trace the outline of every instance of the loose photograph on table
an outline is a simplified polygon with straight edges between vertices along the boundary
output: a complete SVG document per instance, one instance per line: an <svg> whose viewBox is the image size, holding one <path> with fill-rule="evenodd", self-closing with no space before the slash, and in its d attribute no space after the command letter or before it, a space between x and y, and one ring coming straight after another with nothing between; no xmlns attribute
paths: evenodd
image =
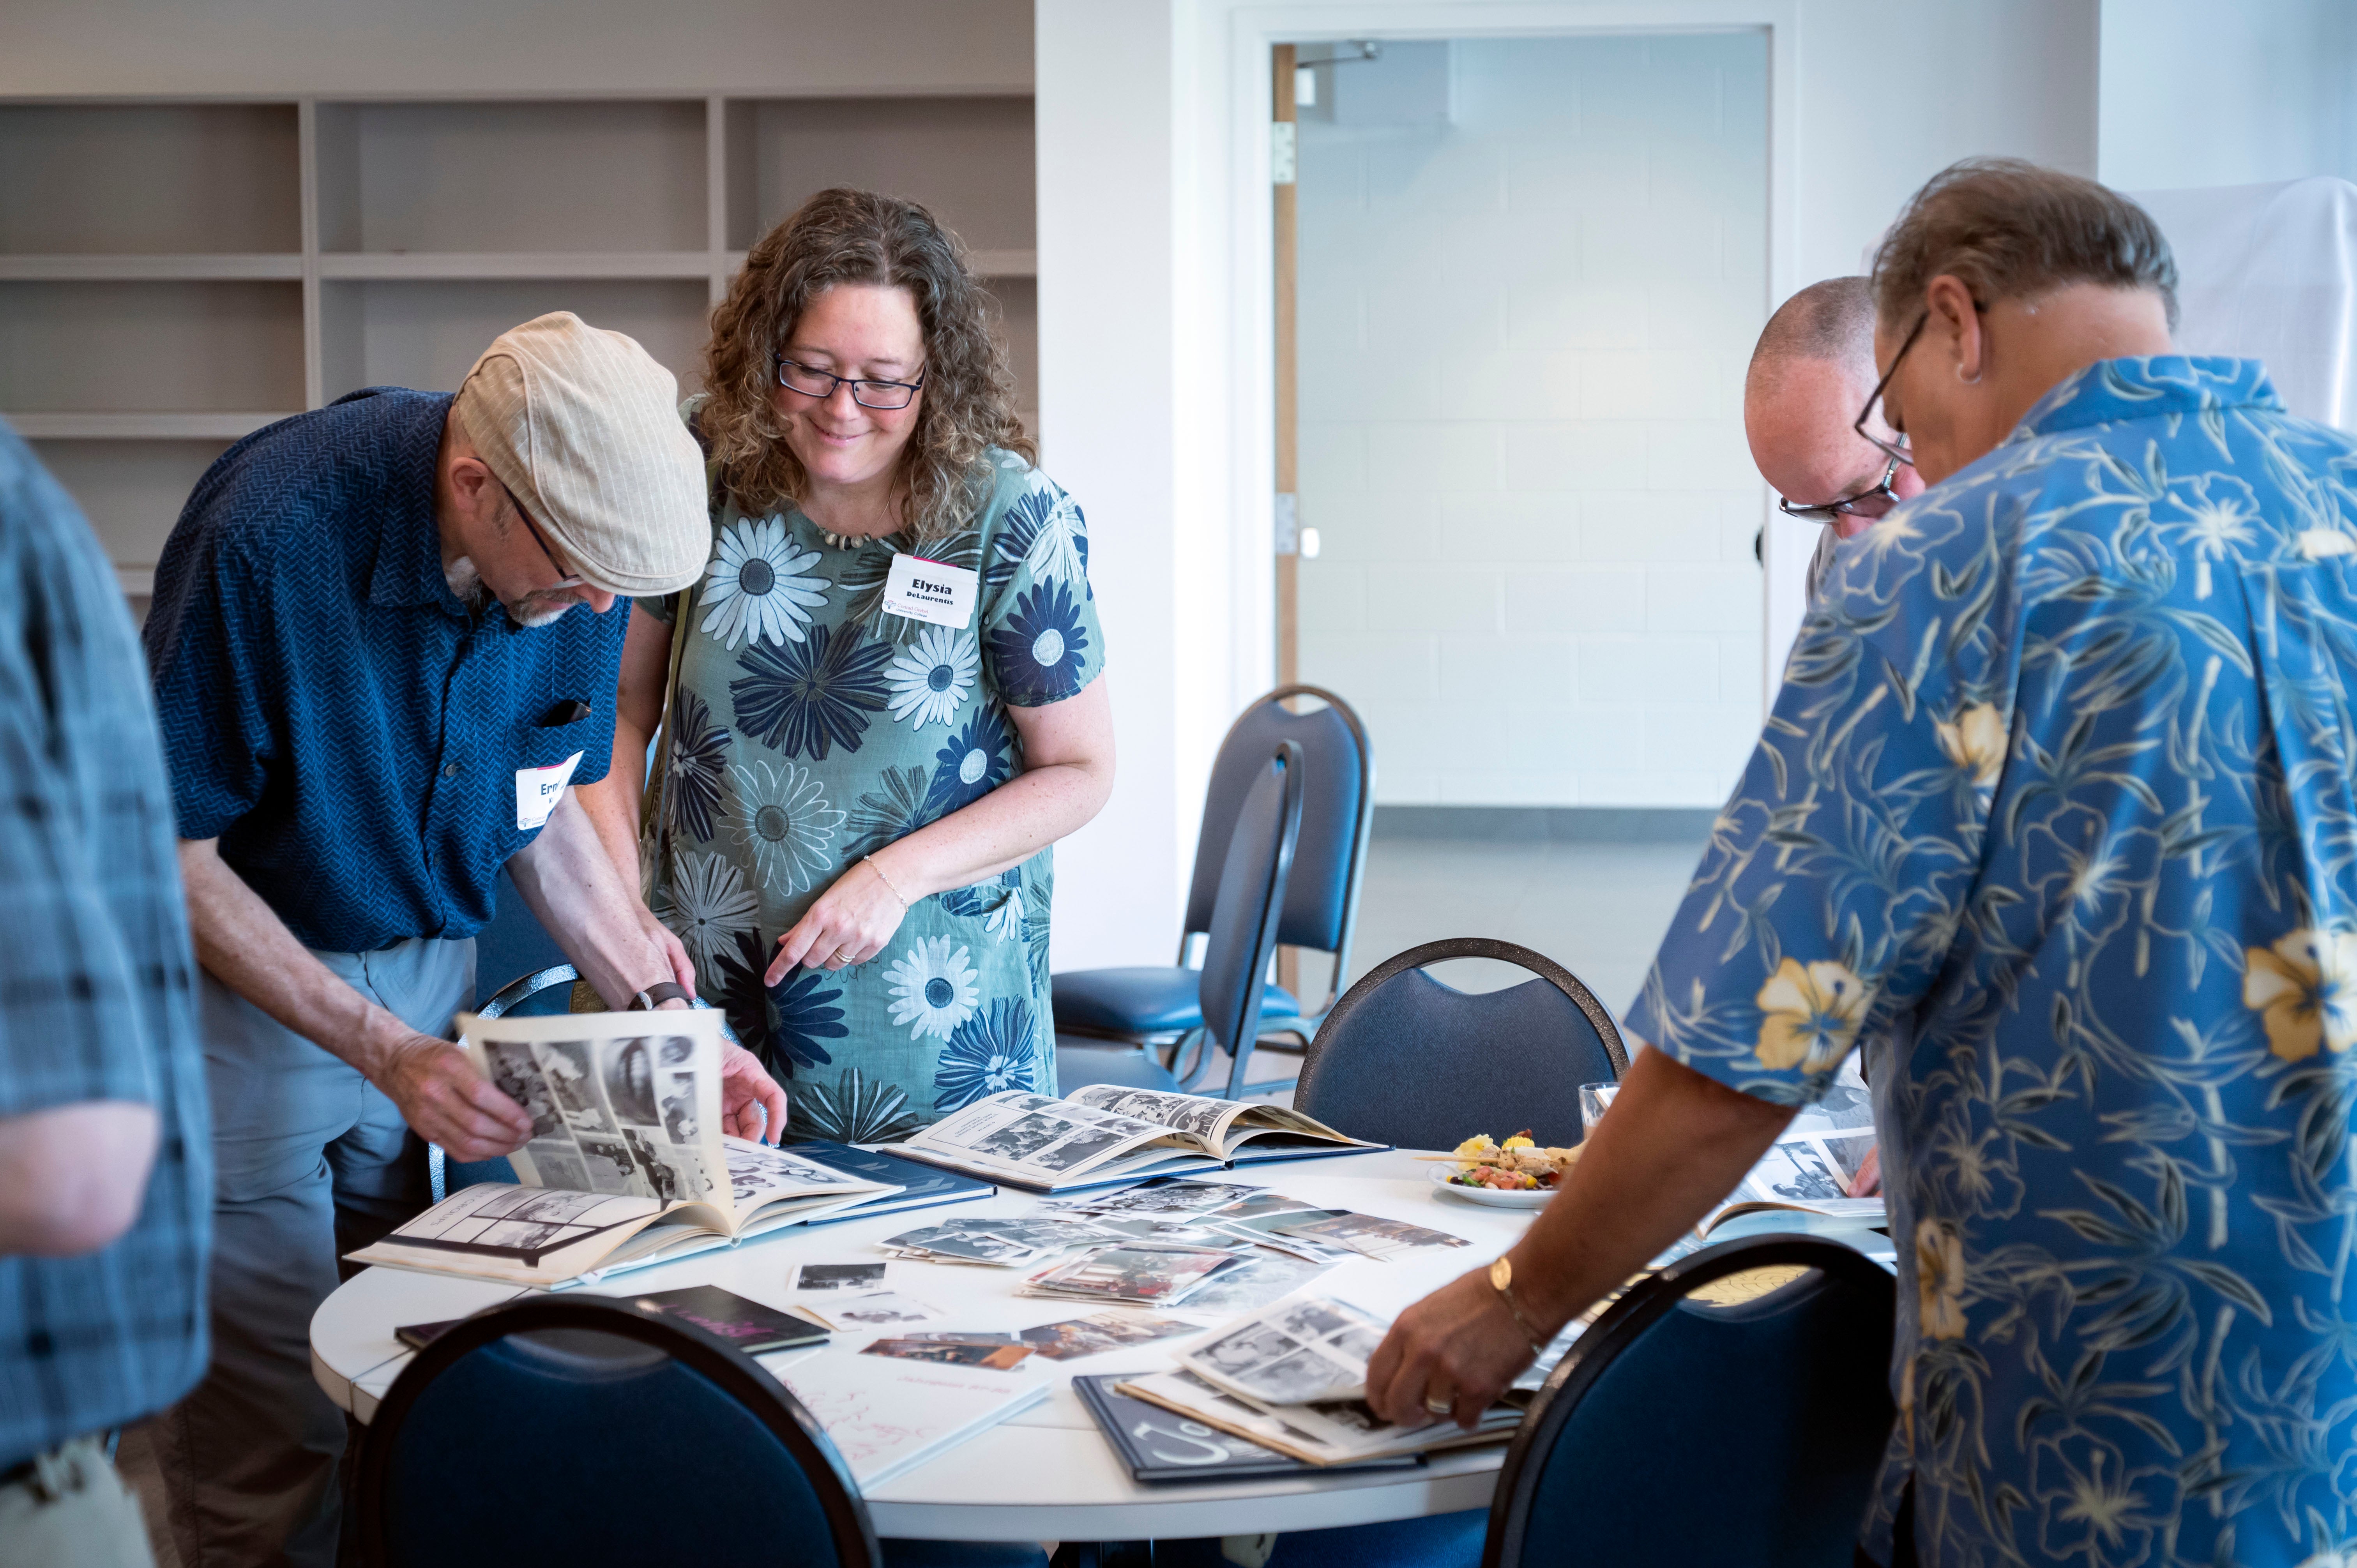
<svg viewBox="0 0 2357 1568"><path fill-rule="evenodd" d="M1032 1355L1031 1347L1019 1344L991 1344L955 1340L923 1340L898 1337L877 1339L865 1348L861 1354L898 1358L902 1359L1006 1370L1014 1369Z"/></svg>
<svg viewBox="0 0 2357 1568"><path fill-rule="evenodd" d="M864 1293L877 1290L885 1280L888 1265L883 1262L804 1263L798 1266L791 1288L798 1293Z"/></svg>
<svg viewBox="0 0 2357 1568"><path fill-rule="evenodd" d="M817 1311L838 1326L861 1328L936 1321L946 1316L942 1310L926 1302L894 1292L874 1292L831 1300Z"/></svg>
<svg viewBox="0 0 2357 1568"><path fill-rule="evenodd" d="M1202 1332L1201 1326L1182 1320L1144 1313L1111 1311L1023 1329L1018 1337L1041 1356L1057 1360L1074 1359L1148 1344L1166 1338Z"/></svg>

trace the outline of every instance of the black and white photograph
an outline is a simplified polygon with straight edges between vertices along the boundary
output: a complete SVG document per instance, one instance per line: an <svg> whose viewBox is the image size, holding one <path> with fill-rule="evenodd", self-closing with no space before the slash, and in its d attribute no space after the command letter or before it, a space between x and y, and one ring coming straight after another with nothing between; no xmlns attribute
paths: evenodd
<svg viewBox="0 0 2357 1568"><path fill-rule="evenodd" d="M679 1144L694 1144L700 1137L696 1113L697 1077L691 1071L665 1073L666 1081L661 1098L662 1125L672 1143Z"/></svg>
<svg viewBox="0 0 2357 1568"><path fill-rule="evenodd" d="M1285 1334L1302 1341L1322 1338L1355 1325L1357 1320L1329 1302L1310 1297L1290 1306L1273 1316L1274 1325Z"/></svg>
<svg viewBox="0 0 2357 1568"><path fill-rule="evenodd" d="M642 1038L621 1038L596 1041L602 1088L613 1116L622 1122L652 1127L660 1122L650 1041Z"/></svg>
<svg viewBox="0 0 2357 1568"><path fill-rule="evenodd" d="M1844 1184L1813 1146L1802 1141L1774 1144L1753 1170L1749 1180L1765 1187L1770 1197L1799 1201L1843 1197Z"/></svg>
<svg viewBox="0 0 2357 1568"><path fill-rule="evenodd" d="M1040 1169L1050 1172L1060 1172L1071 1169L1127 1141L1133 1135L1117 1126L1093 1125L1082 1127L1063 1141L1045 1148L1033 1157L1033 1163Z"/></svg>
<svg viewBox="0 0 2357 1568"><path fill-rule="evenodd" d="M511 1219L502 1219L487 1226L472 1240L480 1245L519 1250L532 1250L548 1247L571 1228L558 1223L534 1223Z"/></svg>
<svg viewBox="0 0 2357 1568"><path fill-rule="evenodd" d="M661 1036L656 1042L658 1065L665 1069L687 1068L694 1060L695 1042L693 1038L675 1036Z"/></svg>
<svg viewBox="0 0 2357 1568"><path fill-rule="evenodd" d="M1305 1286L1327 1272L1332 1264L1263 1251L1249 1256L1232 1270L1223 1271L1186 1298L1185 1310L1190 1314L1237 1315L1258 1310Z"/></svg>
<svg viewBox="0 0 2357 1568"><path fill-rule="evenodd" d="M579 1148L587 1164L590 1190L609 1194L631 1192L638 1176L638 1163L628 1146L618 1137L583 1136L578 1139Z"/></svg>
<svg viewBox="0 0 2357 1568"><path fill-rule="evenodd" d="M548 1041L538 1046L539 1058L557 1104L576 1131L611 1132L614 1126L598 1098L591 1069L589 1041Z"/></svg>
<svg viewBox="0 0 2357 1568"><path fill-rule="evenodd" d="M1308 1410L1325 1421L1356 1434L1370 1435L1390 1430L1391 1424L1376 1414L1363 1399L1307 1402Z"/></svg>
<svg viewBox="0 0 2357 1568"><path fill-rule="evenodd" d="M1355 1213L1297 1224L1281 1224L1274 1228L1278 1235L1303 1237L1315 1241L1339 1243L1368 1256L1382 1257L1397 1251L1434 1247L1459 1248L1470 1244L1465 1239L1410 1223Z"/></svg>
<svg viewBox="0 0 2357 1568"><path fill-rule="evenodd" d="M887 1264L879 1262L857 1262L854 1263L805 1263L799 1266L792 1287L797 1293L832 1293L872 1291L880 1286L886 1277Z"/></svg>
<svg viewBox="0 0 2357 1568"><path fill-rule="evenodd" d="M936 1259L1011 1268L1035 1261L1042 1255L1040 1250L1001 1236L973 1232L930 1233L927 1240L907 1243L908 1250L918 1251Z"/></svg>
<svg viewBox="0 0 2357 1568"><path fill-rule="evenodd" d="M1200 1213L1235 1201L1257 1190L1239 1184L1175 1180L1150 1183L1073 1203L1072 1208L1087 1207L1100 1212L1135 1215Z"/></svg>
<svg viewBox="0 0 2357 1568"><path fill-rule="evenodd" d="M1867 1156L1876 1146L1876 1136L1870 1132L1866 1133L1826 1137L1823 1144L1835 1160L1845 1192L1855 1179Z"/></svg>
<svg viewBox="0 0 2357 1568"><path fill-rule="evenodd" d="M1271 1323L1257 1322L1214 1339L1192 1352L1194 1359L1216 1371L1239 1379L1253 1368L1293 1355L1303 1348L1300 1340Z"/></svg>
<svg viewBox="0 0 2357 1568"><path fill-rule="evenodd" d="M876 1292L829 1302L823 1310L825 1316L842 1324L863 1327L936 1321L945 1314L930 1304L891 1292Z"/></svg>
<svg viewBox="0 0 2357 1568"><path fill-rule="evenodd" d="M495 1041L487 1045L484 1051L491 1068L490 1076L493 1084L525 1111L533 1122L533 1140L566 1135L567 1129L545 1075L537 1065L531 1046L524 1042Z"/></svg>
<svg viewBox="0 0 2357 1568"><path fill-rule="evenodd" d="M1155 1342L1159 1339L1200 1332L1195 1324L1142 1314L1108 1312L1036 1326L1021 1331L1020 1339L1042 1356L1054 1360L1072 1359Z"/></svg>
<svg viewBox="0 0 2357 1568"><path fill-rule="evenodd" d="M1262 1402L1272 1404L1297 1404L1335 1398L1357 1381L1345 1369L1306 1348L1291 1355L1233 1370L1222 1368L1225 1376L1239 1391Z"/></svg>
<svg viewBox="0 0 2357 1568"><path fill-rule="evenodd" d="M1035 1112L1018 1118L968 1144L974 1154L1012 1162L1021 1162L1073 1129L1076 1124L1066 1119Z"/></svg>
<svg viewBox="0 0 2357 1568"><path fill-rule="evenodd" d="M1076 1095L1080 1101L1106 1112L1200 1136L1209 1136L1227 1108L1220 1102L1197 1097L1149 1090L1105 1090Z"/></svg>

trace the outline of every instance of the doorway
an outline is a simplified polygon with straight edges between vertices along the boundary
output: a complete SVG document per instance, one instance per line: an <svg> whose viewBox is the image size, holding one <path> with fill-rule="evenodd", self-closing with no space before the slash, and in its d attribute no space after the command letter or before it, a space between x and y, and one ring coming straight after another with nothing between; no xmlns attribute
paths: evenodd
<svg viewBox="0 0 2357 1568"><path fill-rule="evenodd" d="M1769 33L1750 30L1303 45L1303 64L1278 55L1278 119L1294 98L1294 185L1276 199L1277 428L1278 499L1277 667L1345 695L1365 716L1380 762L1374 898L1384 861L1501 866L1522 886L1539 860L1561 886L1545 900L1500 887L1494 926L1570 963L1616 1008L1628 1004L1706 829L1756 742L1762 714L1761 490L1740 430L1740 377L1770 303ZM1646 912L1607 931L1590 918L1599 908ZM1653 844L1625 866L1598 842ZM1285 272L1286 204L1295 226L1290 301ZM1435 838L1491 846L1455 856ZM1298 456L1286 437L1289 392ZM1528 852L1499 859L1501 838Z"/></svg>

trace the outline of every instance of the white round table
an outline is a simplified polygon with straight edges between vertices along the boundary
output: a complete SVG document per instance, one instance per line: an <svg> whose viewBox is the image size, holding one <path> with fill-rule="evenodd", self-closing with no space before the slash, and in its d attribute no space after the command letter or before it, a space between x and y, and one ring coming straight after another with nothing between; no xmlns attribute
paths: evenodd
<svg viewBox="0 0 2357 1568"><path fill-rule="evenodd" d="M1396 1520L1487 1507L1504 1444L1437 1455L1425 1467L1202 1484L1136 1484L1069 1385L1073 1373L1132 1373L1164 1369L1192 1337L1060 1363L1034 1358L1052 1384L1045 1401L865 1495L879 1537L983 1541L1133 1541L1290 1532ZM1406 1220L1467 1238L1469 1247L1421 1250L1393 1262L1353 1258L1320 1277L1314 1287L1388 1317L1442 1283L1506 1251L1529 1224L1529 1212L1477 1207L1443 1197L1405 1151L1244 1166L1212 1177L1268 1187L1315 1204ZM505 1284L374 1266L339 1287L317 1312L310 1327L314 1375L337 1404L366 1423L411 1356L393 1337L397 1326L457 1318L523 1293ZM1030 1213L1042 1199L1004 1188L997 1197L869 1219L782 1230L746 1245L623 1274L596 1288L599 1294L633 1294L710 1283L776 1307L796 1304L788 1288L798 1262L881 1261L878 1240L952 1215ZM1022 1270L892 1261L886 1287L942 1306L949 1316L925 1329L1015 1330L1092 1311L1089 1305L1014 1295ZM875 1334L837 1331L824 1355L856 1354ZM780 1352L781 1365L810 1352Z"/></svg>

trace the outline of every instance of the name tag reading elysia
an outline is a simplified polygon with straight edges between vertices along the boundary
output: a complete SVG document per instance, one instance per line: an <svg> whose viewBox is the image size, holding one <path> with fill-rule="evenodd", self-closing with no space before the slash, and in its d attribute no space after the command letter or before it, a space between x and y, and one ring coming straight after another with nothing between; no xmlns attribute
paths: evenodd
<svg viewBox="0 0 2357 1568"><path fill-rule="evenodd" d="M974 571L901 553L893 556L885 588L883 607L888 613L964 630L971 625L978 585L978 574Z"/></svg>

